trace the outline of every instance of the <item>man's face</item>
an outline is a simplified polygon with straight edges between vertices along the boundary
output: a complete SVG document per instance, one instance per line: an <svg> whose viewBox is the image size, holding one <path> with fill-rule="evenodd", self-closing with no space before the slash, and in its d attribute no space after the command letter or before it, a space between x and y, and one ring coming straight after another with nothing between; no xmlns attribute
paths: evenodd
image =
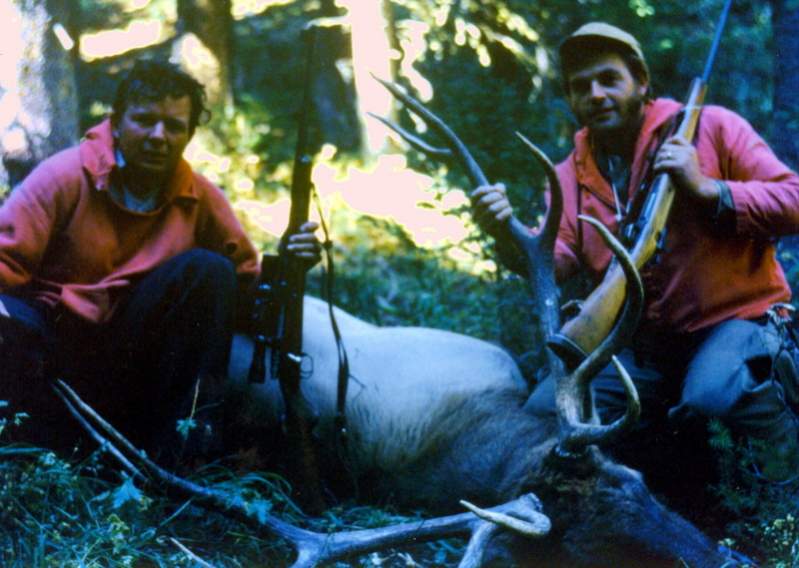
<svg viewBox="0 0 799 568"><path fill-rule="evenodd" d="M616 134L628 128L634 128L639 124L644 99L648 86L647 82L635 78L621 56L611 52L587 55L584 63L572 71L568 76L569 103L580 124L587 127L596 135L600 137Z"/></svg>
<svg viewBox="0 0 799 568"><path fill-rule="evenodd" d="M188 96L173 98L169 96L159 101L151 102L131 103L113 128L118 147L135 176L142 176L142 181L151 183L155 181L162 183L168 180L174 171L191 136L189 129L191 109L191 102Z"/></svg>

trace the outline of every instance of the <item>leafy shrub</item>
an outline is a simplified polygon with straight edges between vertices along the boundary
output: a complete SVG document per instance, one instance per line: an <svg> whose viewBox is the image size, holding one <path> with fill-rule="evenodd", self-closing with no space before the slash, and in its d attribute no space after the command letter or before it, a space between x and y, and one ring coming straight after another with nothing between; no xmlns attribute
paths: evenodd
<svg viewBox="0 0 799 568"><path fill-rule="evenodd" d="M729 521L726 526L727 544L751 551L766 559L766 565L776 568L799 568L799 523L796 516L799 511L799 474L794 471L782 473L789 475L784 481L775 481L765 475L761 465L775 459L774 450L757 441L735 440L728 429L715 420L711 425L711 445L718 457L720 480L712 489Z"/></svg>

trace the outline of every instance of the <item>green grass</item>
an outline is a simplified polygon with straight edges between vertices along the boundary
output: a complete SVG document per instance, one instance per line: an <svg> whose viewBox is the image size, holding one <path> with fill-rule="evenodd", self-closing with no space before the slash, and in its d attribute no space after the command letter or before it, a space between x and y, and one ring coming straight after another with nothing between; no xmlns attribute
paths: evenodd
<svg viewBox="0 0 799 568"><path fill-rule="evenodd" d="M287 544L265 533L194 506L191 502L165 498L153 490L145 491L107 466L99 451L78 462L60 457L44 449L3 447L0 456L0 565L7 567L115 567L146 566L169 567L198 565L179 545L183 546L211 565L232 567L283 566L290 564L292 551ZM264 500L270 504L269 512L299 526L323 533L349 529L377 527L422 518L370 507L337 505L318 518L306 518L287 496L288 484L275 474L252 472L240 474L220 468L207 468L194 477L251 501ZM350 563L339 562L335 566L408 566L411 558L427 557L437 566L454 559L460 548L458 542L445 542L417 545L410 551L381 551Z"/></svg>

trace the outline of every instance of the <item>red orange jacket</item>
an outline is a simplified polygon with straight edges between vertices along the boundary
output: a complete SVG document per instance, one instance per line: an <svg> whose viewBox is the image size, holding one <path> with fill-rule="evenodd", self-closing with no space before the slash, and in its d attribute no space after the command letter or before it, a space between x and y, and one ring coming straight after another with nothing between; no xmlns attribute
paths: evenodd
<svg viewBox="0 0 799 568"><path fill-rule="evenodd" d="M645 322L667 331L690 332L733 318L750 318L761 316L772 303L790 300L790 290L776 257L775 242L777 237L799 232L799 177L780 161L746 121L733 112L717 106L706 106L702 113L695 143L702 172L712 178L726 181L731 190L735 211L735 228L725 230L714 222L712 214L700 210L687 198L678 193L668 228L665 250L658 262L649 264L643 271L647 299ZM579 266L585 266L596 281L600 280L611 258L609 250L593 227L576 219L579 213L598 218L615 232L618 228L613 191L600 172L594 159L587 128L575 135L575 150L556 168L564 193L564 211L557 240L555 258L557 276L561 280L574 273ZM629 185L632 199L640 188L649 156L656 150L660 130L679 109L679 103L665 98L646 104L644 122L636 144Z"/></svg>
<svg viewBox="0 0 799 568"><path fill-rule="evenodd" d="M112 199L109 190L110 176L116 165L110 123L108 119L90 130L78 146L62 151L41 163L10 196L0 209L0 292L22 290L52 306L61 305L89 321L100 323L108 320L120 300L141 277L165 261L192 248L206 248L232 259L243 286L247 285L258 273L258 256L221 190L193 171L185 161L181 160L168 186L163 204L155 211L144 213L127 210Z"/></svg>

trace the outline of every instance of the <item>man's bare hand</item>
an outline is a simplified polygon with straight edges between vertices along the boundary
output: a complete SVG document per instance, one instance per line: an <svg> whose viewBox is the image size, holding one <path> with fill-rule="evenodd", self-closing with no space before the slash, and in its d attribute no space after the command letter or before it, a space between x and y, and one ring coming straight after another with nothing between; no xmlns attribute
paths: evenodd
<svg viewBox="0 0 799 568"><path fill-rule="evenodd" d="M709 207L713 207L718 203L719 195L719 189L714 180L701 173L697 152L695 147L681 137L673 136L664 143L659 150L655 160L654 169L656 173L668 173L678 189L682 190L699 202Z"/></svg>
<svg viewBox="0 0 799 568"><path fill-rule="evenodd" d="M506 236L502 233L507 230L509 220L514 214L503 183L477 187L470 195L474 219L483 230L496 238Z"/></svg>
<svg viewBox="0 0 799 568"><path fill-rule="evenodd" d="M309 269L319 262L321 258L321 245L315 233L319 226L317 222L308 221L299 228L299 231L289 236L286 242L286 250L290 255L303 263Z"/></svg>

